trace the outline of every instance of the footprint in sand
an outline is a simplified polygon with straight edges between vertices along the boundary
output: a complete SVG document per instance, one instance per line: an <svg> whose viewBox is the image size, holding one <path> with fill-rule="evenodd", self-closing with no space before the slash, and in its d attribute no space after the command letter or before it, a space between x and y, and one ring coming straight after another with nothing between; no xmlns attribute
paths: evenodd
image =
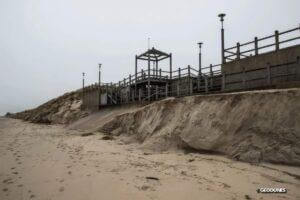
<svg viewBox="0 0 300 200"><path fill-rule="evenodd" d="M11 181L13 179L9 178L7 179L6 179L2 181L3 183L7 183Z"/></svg>
<svg viewBox="0 0 300 200"><path fill-rule="evenodd" d="M68 174L71 175L73 173L70 171L68 171Z"/></svg>
<svg viewBox="0 0 300 200"><path fill-rule="evenodd" d="M30 199L34 198L35 196L36 195L32 194L30 195Z"/></svg>
<svg viewBox="0 0 300 200"><path fill-rule="evenodd" d="M59 188L59 192L63 192L65 189L63 186Z"/></svg>
<svg viewBox="0 0 300 200"><path fill-rule="evenodd" d="M7 188L3 188L2 190L3 192L7 192L9 190Z"/></svg>

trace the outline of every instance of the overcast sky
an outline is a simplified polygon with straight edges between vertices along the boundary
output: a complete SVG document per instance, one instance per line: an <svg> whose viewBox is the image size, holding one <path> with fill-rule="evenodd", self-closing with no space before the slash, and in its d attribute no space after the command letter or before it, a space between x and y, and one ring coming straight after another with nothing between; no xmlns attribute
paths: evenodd
<svg viewBox="0 0 300 200"><path fill-rule="evenodd" d="M225 21L225 31L226 47L233 46L237 41L246 42L251 40L256 36L260 37L270 35L277 29L281 31L298 26L300 22L300 0L294 0L162 0L153 0L149 1L139 0L47 0L0 0L0 115L4 114L9 111L14 112L34 107L50 99L72 90L80 88L82 72L86 72L87 83L93 83L97 81L97 67L99 62L103 63L102 81L107 82L116 82L134 72L134 56L141 53L147 49L147 38L151 37L151 45L168 53L173 53L173 68L183 67L189 64L193 66L197 65L198 41L203 41L203 65L220 64L220 23L217 16L221 11L227 14Z"/></svg>

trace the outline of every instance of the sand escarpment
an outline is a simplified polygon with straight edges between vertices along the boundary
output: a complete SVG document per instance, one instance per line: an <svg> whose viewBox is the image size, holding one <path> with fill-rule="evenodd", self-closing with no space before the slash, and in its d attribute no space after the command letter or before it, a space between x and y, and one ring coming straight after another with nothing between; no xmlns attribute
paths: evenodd
<svg viewBox="0 0 300 200"><path fill-rule="evenodd" d="M116 116L111 120L103 125L100 130L113 135L124 135L141 143L144 148L160 151L168 150L174 148L189 148L199 151L220 153L235 159L250 162L266 162L281 163L293 165L300 165L300 89L288 89L284 90L276 90L256 91L214 95L208 95L194 96L182 98L170 98L150 104L134 111L121 114Z"/></svg>
<svg viewBox="0 0 300 200"><path fill-rule="evenodd" d="M76 91L70 92L51 100L41 105L36 108L12 114L7 112L6 116L11 118L20 119L36 123L55 124L68 124L88 115L87 111L82 111L81 108L82 101L80 95L80 90Z"/></svg>

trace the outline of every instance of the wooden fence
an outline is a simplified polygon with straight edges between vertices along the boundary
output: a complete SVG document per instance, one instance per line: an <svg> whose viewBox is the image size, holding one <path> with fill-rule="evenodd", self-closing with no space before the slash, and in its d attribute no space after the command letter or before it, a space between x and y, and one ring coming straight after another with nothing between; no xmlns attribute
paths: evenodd
<svg viewBox="0 0 300 200"><path fill-rule="evenodd" d="M234 60L238 60L242 58L250 57L254 55L256 55L255 56L260 54L260 50L270 49L270 48L274 47L273 49L268 52L274 51L278 51L280 49L280 45L283 44L292 42L300 39L300 36L295 36L289 37L288 35L289 33L293 33L298 34L296 33L300 31L300 27L295 27L297 28L290 29L286 31L280 32L276 30L274 34L272 35L261 38L255 37L253 41L248 42L240 44L239 41L235 46L228 48L224 49L224 56L225 62L229 62ZM285 36L289 38L281 40L280 37L284 37ZM263 44L269 41L272 40L270 44Z"/></svg>

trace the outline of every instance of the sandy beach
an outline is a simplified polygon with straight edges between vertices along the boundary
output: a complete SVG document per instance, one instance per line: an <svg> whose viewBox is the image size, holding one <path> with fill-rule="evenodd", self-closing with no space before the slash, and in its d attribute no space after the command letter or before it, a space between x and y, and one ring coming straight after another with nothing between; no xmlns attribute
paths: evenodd
<svg viewBox="0 0 300 200"><path fill-rule="evenodd" d="M62 199L83 200L104 199L102 200L121 199L139 200L144 199L170 199L174 200L185 199L276 199L300 199L300 168L280 165L264 164L255 165L231 160L221 155L213 155L179 151L170 151L162 153L156 153L143 150L139 148L139 144L125 144L124 138L120 137L113 140L103 140L103 133L96 132L89 136L83 136L81 131L67 129L60 125L40 125L7 118L0 118L0 189L0 199L6 200L31 199L58 200ZM287 194L259 194L255 191L261 187L282 187L287 188Z"/></svg>

